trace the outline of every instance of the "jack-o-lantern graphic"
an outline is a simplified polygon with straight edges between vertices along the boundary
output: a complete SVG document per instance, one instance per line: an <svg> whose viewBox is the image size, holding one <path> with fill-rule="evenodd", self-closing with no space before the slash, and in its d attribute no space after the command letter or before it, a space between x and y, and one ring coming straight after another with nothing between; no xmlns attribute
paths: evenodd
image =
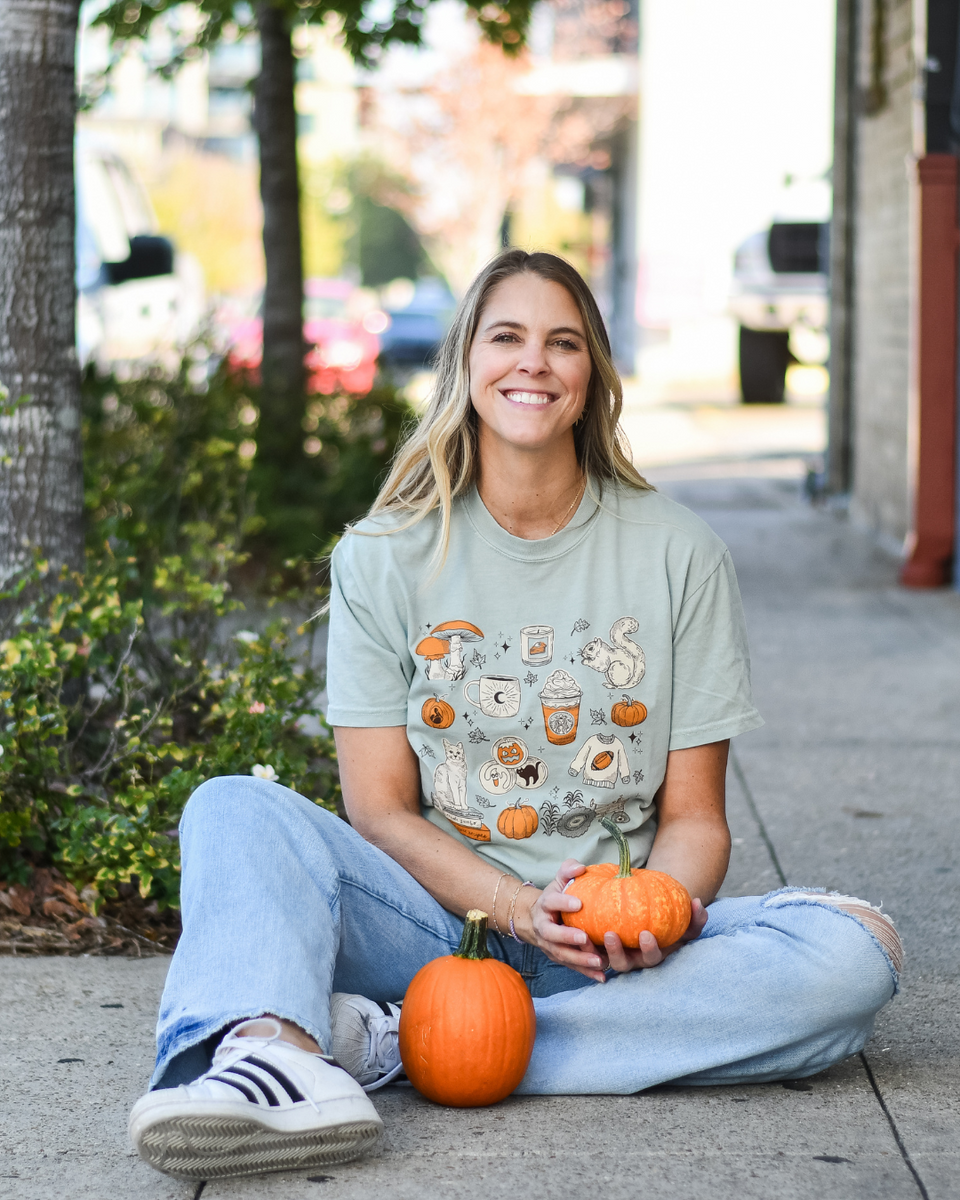
<svg viewBox="0 0 960 1200"><path fill-rule="evenodd" d="M442 729L450 728L455 719L455 711L448 702L437 697L432 697L423 704L421 711L421 716L424 723L433 728Z"/></svg>

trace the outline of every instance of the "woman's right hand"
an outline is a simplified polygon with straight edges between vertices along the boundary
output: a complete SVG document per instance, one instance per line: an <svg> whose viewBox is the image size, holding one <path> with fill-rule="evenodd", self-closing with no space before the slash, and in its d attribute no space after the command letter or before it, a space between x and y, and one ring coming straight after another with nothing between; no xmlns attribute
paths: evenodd
<svg viewBox="0 0 960 1200"><path fill-rule="evenodd" d="M531 904L526 922L525 939L535 945L552 961L574 970L599 983L605 982L606 956L601 957L584 932L562 923L561 914L576 912L582 907L580 900L563 892L570 881L584 873L587 867L571 857L562 863L556 876Z"/></svg>

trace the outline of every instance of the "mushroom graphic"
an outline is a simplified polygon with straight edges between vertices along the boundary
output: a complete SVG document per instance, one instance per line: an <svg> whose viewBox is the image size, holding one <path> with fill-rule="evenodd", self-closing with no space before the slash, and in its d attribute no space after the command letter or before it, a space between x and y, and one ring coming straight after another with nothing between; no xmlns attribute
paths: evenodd
<svg viewBox="0 0 960 1200"><path fill-rule="evenodd" d="M448 661L445 665L446 671L445 677L451 680L461 680L466 675L466 663L464 659L463 642L477 642L483 639L483 633L477 626L465 621L448 621L434 627L431 634L436 638L449 641Z"/></svg>
<svg viewBox="0 0 960 1200"><path fill-rule="evenodd" d="M420 641L415 650L416 655L426 658L426 677L431 680L444 679L448 677L443 661L450 649L450 643L437 637L429 636Z"/></svg>

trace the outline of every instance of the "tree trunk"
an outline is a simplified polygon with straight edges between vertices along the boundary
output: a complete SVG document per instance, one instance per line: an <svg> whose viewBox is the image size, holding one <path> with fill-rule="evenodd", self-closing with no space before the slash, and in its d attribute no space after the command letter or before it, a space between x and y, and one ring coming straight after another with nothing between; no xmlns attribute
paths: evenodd
<svg viewBox="0 0 960 1200"><path fill-rule="evenodd" d="M75 347L74 61L79 0L0 0L0 383L8 390L7 407L0 417L0 584L31 559L32 549L37 546L53 565L83 566L83 506L79 371ZM27 396L11 415L8 408Z"/></svg>
<svg viewBox="0 0 960 1200"><path fill-rule="evenodd" d="M282 400L303 397L304 357L302 306L303 286L294 92L295 66L288 19L280 8L264 1L257 7L257 22L261 44L261 71L255 83L254 123L260 144L261 192L264 214L263 238L266 264L266 281L263 318L263 365L264 402L269 408L283 407Z"/></svg>

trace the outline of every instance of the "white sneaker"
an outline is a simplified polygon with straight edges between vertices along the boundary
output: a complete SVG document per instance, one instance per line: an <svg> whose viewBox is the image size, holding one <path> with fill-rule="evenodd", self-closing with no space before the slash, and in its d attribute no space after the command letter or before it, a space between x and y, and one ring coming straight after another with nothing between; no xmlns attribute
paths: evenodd
<svg viewBox="0 0 960 1200"><path fill-rule="evenodd" d="M279 1040L279 1022L263 1018L238 1025L218 1045L211 1069L192 1084L147 1093L134 1105L129 1122L130 1136L140 1156L155 1169L180 1178L202 1180L306 1168L352 1160L374 1147L382 1131L382 1122L372 1104L352 1077L323 1057ZM239 1031L254 1025L274 1027L271 1036L239 1036Z"/></svg>
<svg viewBox="0 0 960 1200"><path fill-rule="evenodd" d="M392 1082L405 1082L398 1044L400 1005L389 1003L382 1004L358 995L334 993L331 998L331 1024L332 1028L331 1055L368 1093Z"/></svg>

